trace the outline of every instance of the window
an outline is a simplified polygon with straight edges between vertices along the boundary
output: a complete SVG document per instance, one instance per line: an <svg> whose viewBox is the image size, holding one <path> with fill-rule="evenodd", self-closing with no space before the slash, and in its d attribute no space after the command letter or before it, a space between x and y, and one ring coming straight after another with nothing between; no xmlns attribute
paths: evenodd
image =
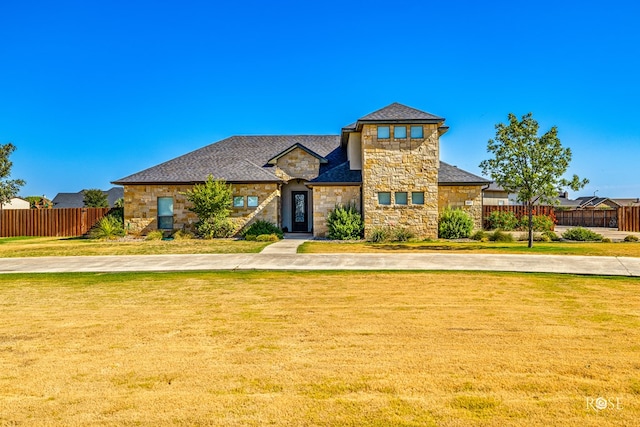
<svg viewBox="0 0 640 427"><path fill-rule="evenodd" d="M407 192L396 192L395 195L395 203L398 205L407 205Z"/></svg>
<svg viewBox="0 0 640 427"><path fill-rule="evenodd" d="M415 139L422 138L423 138L423 127L421 126L411 126L411 138L417 138Z"/></svg>
<svg viewBox="0 0 640 427"><path fill-rule="evenodd" d="M258 197L256 196L248 196L247 199L247 206L250 207L257 207L258 205Z"/></svg>
<svg viewBox="0 0 640 427"><path fill-rule="evenodd" d="M412 204L416 205L420 205L424 204L424 193L422 192L412 192L411 194L412 200Z"/></svg>
<svg viewBox="0 0 640 427"><path fill-rule="evenodd" d="M378 204L381 205L390 205L391 203L391 193L389 192L379 192L378 195Z"/></svg>
<svg viewBox="0 0 640 427"><path fill-rule="evenodd" d="M173 198L169 197L160 197L157 199L158 219L157 217L158 227L159 230L173 230Z"/></svg>
<svg viewBox="0 0 640 427"><path fill-rule="evenodd" d="M234 196L233 199L233 207L244 207L244 197L242 196Z"/></svg>
<svg viewBox="0 0 640 427"><path fill-rule="evenodd" d="M377 138L380 139L389 139L390 137L390 130L389 126L378 126L377 129Z"/></svg>
<svg viewBox="0 0 640 427"><path fill-rule="evenodd" d="M395 126L394 129L394 138L399 139L404 139L407 137L406 126Z"/></svg>

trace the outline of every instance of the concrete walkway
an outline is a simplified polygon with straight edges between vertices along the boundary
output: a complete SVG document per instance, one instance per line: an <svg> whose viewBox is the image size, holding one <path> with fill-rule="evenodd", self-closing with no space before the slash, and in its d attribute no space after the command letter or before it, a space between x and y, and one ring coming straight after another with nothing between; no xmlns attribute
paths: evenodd
<svg viewBox="0 0 640 427"><path fill-rule="evenodd" d="M285 233L284 239L265 247L261 252L263 254L296 254L299 246L303 243L313 238L313 235L309 233Z"/></svg>
<svg viewBox="0 0 640 427"><path fill-rule="evenodd" d="M459 270L564 273L640 277L640 258L622 257L601 257L534 255L460 254L431 253L373 254L307 254L261 253L257 254L227 254L106 256L7 258L0 258L0 273L88 272L162 271L231 270L426 270Z"/></svg>

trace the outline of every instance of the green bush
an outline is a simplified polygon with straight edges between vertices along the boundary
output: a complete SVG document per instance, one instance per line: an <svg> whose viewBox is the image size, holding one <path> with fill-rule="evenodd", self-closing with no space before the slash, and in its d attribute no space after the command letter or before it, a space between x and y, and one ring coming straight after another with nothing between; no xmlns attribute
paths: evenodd
<svg viewBox="0 0 640 427"><path fill-rule="evenodd" d="M542 235L547 237L549 240L550 241L559 241L560 239L558 235L554 232L550 230L547 230L542 232Z"/></svg>
<svg viewBox="0 0 640 427"><path fill-rule="evenodd" d="M164 235L164 233L160 230L155 230L150 232L146 235L145 241L146 240L159 240L163 239Z"/></svg>
<svg viewBox="0 0 640 427"><path fill-rule="evenodd" d="M99 220L97 224L90 230L89 234L89 238L96 239L103 239L112 240L125 235L125 232L122 221L116 216L107 215Z"/></svg>
<svg viewBox="0 0 640 427"><path fill-rule="evenodd" d="M633 235L627 235L624 239L625 242L638 242L640 240L637 236Z"/></svg>
<svg viewBox="0 0 640 427"><path fill-rule="evenodd" d="M189 240L194 238L193 234L187 231L183 230L178 230L171 236L176 240Z"/></svg>
<svg viewBox="0 0 640 427"><path fill-rule="evenodd" d="M280 240L280 238L275 234L262 234L257 236L255 240L261 242L274 242Z"/></svg>
<svg viewBox="0 0 640 427"><path fill-rule="evenodd" d="M207 220L198 221L195 225L196 234L206 239L219 238L225 238L233 236L235 234L236 226L229 218L222 218L214 217Z"/></svg>
<svg viewBox="0 0 640 427"><path fill-rule="evenodd" d="M562 234L562 236L564 239L576 241L602 241L603 236L588 229L581 227L575 227L569 229Z"/></svg>
<svg viewBox="0 0 640 427"><path fill-rule="evenodd" d="M438 234L440 238L449 239L465 238L470 236L473 226L473 220L467 212L457 209L452 209L448 207L440 214L438 225Z"/></svg>
<svg viewBox="0 0 640 427"><path fill-rule="evenodd" d="M391 233L390 229L387 227L377 227L372 229L369 237L368 241L375 243L379 243L387 241L390 239Z"/></svg>
<svg viewBox="0 0 640 427"><path fill-rule="evenodd" d="M333 211L330 212L327 219L328 233L328 238L335 240L354 240L361 239L364 228L362 217L353 204L349 204L348 206L336 205Z"/></svg>
<svg viewBox="0 0 640 427"><path fill-rule="evenodd" d="M499 242L513 242L514 238L511 233L508 233L500 230L496 230L488 236L490 241Z"/></svg>
<svg viewBox="0 0 640 427"><path fill-rule="evenodd" d="M246 240L250 240L245 237L248 235L258 236L262 235L275 234L280 239L284 237L282 230L278 228L275 224L264 220L258 220L253 223L241 233Z"/></svg>
<svg viewBox="0 0 640 427"><path fill-rule="evenodd" d="M486 241L488 240L488 236L486 232L483 230L478 230L469 237L472 239L478 241Z"/></svg>
<svg viewBox="0 0 640 427"><path fill-rule="evenodd" d="M488 225L489 229L511 230L515 230L518 226L519 222L517 218L513 212L509 211L492 211L486 218Z"/></svg>
<svg viewBox="0 0 640 427"><path fill-rule="evenodd" d="M550 231L554 228L554 223L552 219L548 216L544 215L533 215L532 220L533 226L533 230L539 232ZM524 230L528 230L529 224L529 220L528 216L523 216L520 221L520 228Z"/></svg>
<svg viewBox="0 0 640 427"><path fill-rule="evenodd" d="M414 238L415 237L415 233L408 229L403 227L399 227L395 229L393 229L392 233L393 241L405 242L410 240Z"/></svg>
<svg viewBox="0 0 640 427"><path fill-rule="evenodd" d="M244 237L245 240L250 241L255 241L257 240L257 236L253 234L245 234Z"/></svg>

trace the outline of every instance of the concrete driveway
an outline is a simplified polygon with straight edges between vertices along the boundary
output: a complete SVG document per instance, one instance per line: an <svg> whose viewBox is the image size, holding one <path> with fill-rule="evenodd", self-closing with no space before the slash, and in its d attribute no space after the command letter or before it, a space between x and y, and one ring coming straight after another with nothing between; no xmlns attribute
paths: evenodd
<svg viewBox="0 0 640 427"><path fill-rule="evenodd" d="M409 254L311 254L262 253L258 254L154 255L118 256L43 257L33 258L0 258L0 273L90 272L163 271L233 270L444 270L503 271L626 276L640 277L640 258L622 257L601 257L534 255L458 254L431 253Z"/></svg>

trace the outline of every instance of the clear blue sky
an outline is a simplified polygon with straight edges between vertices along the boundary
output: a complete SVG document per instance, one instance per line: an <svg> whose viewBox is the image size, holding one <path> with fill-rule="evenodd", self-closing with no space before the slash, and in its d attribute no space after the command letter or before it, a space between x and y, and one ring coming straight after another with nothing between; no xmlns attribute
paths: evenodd
<svg viewBox="0 0 640 427"><path fill-rule="evenodd" d="M640 12L637 2L541 1L534 2L416 1L156 1L55 1L1 0L0 9L0 143L15 143L13 177L28 181L20 194L54 196L59 192L75 192L87 188L110 189L110 182L226 137L241 134L338 134L342 126L395 101L445 117L451 130L441 139L441 159L475 173L486 154L487 140L495 135L494 124L505 121L510 111L519 116L532 111L544 131L557 124L562 143L574 151L570 171L592 182L576 196L594 194L612 197L640 197L640 31L637 22Z"/></svg>

